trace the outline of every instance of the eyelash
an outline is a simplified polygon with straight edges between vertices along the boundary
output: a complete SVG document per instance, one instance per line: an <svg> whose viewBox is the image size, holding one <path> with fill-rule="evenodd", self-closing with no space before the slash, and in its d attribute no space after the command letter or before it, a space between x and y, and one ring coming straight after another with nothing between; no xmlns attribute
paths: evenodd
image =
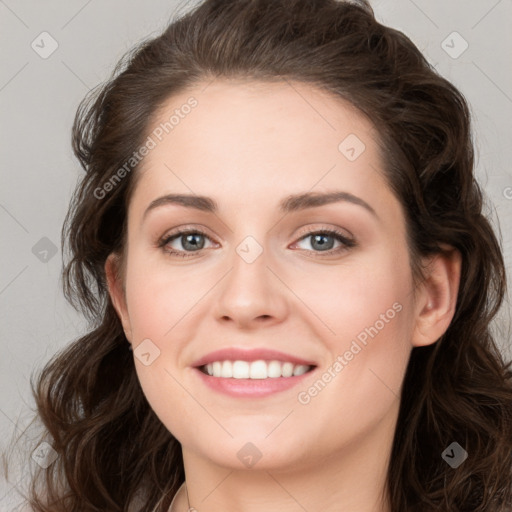
<svg viewBox="0 0 512 512"><path fill-rule="evenodd" d="M331 256L340 253L356 246L357 244L355 240L348 238L340 231L333 229L321 229L307 232L300 237L297 241L298 242L311 236L322 234L332 236L343 244L342 246L335 249L331 249L327 251L311 251L317 254L315 257ZM195 251L179 251L172 249L171 250L164 248L167 244L183 235L194 234L198 234L210 238L206 233L198 229L183 228L179 228L171 234L165 236L158 241L158 247L170 255L186 258L191 257L196 253L200 253L203 249ZM302 250L309 251L307 249Z"/></svg>

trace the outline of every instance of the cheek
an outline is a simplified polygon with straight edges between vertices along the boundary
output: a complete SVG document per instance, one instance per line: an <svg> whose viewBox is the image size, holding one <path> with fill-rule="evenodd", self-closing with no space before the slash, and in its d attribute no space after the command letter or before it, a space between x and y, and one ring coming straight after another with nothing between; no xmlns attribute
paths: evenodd
<svg viewBox="0 0 512 512"><path fill-rule="evenodd" d="M345 344L358 335L364 341L366 329L376 325L377 331L390 333L405 316L402 311L411 299L412 280L406 250L384 247L379 250L369 250L364 254L356 254L338 266L318 266L316 270L309 272L300 272L293 282L298 295L307 298L307 304L323 325L323 337L328 338L325 327L331 332L331 340L338 350L343 350Z"/></svg>
<svg viewBox="0 0 512 512"><path fill-rule="evenodd" d="M332 332L323 331L323 340L328 348L329 360L324 362L329 374L311 391L314 396L304 396L304 402L311 398L320 410L327 410L333 403L346 420L347 414L357 424L371 421L383 415L398 398L411 349L410 340L413 324L412 283L407 254L391 250L367 259L363 265L360 259L357 265L332 274L324 286L322 295L319 284L313 286L313 294L308 295L317 309L315 310ZM361 409L362 402L370 407Z"/></svg>
<svg viewBox="0 0 512 512"><path fill-rule="evenodd" d="M179 278L183 273L175 270L171 272L160 264L148 265L145 255L132 254L128 262L126 282L127 303L133 337L135 369L145 396L154 412L171 432L183 433L182 426L194 424L196 420L191 414L190 397L180 383L183 378L177 371L183 346L179 339L187 339L183 332L189 327L195 311L193 307L204 292L192 286L189 279ZM146 365L140 356L141 350L136 349L140 343L150 354L150 362ZM197 293L192 292L197 289Z"/></svg>
<svg viewBox="0 0 512 512"><path fill-rule="evenodd" d="M164 345L164 339L170 340L173 329L179 328L179 321L186 316L188 320L194 309L204 292L200 285L201 277L192 275L189 271L178 268L171 269L164 261L158 261L151 264L146 263L147 258L135 254L129 262L126 282L127 304L133 334L136 343L146 338L150 338L158 345Z"/></svg>

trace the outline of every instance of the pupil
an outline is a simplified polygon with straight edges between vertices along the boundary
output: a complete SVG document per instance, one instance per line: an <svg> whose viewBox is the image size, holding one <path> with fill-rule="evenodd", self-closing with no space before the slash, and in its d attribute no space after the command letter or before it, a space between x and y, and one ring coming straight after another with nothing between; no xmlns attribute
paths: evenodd
<svg viewBox="0 0 512 512"><path fill-rule="evenodd" d="M319 241L322 239L330 238L330 235L324 235L318 234L320 235L314 235L315 243L319 242L319 247L324 249L326 248L326 244L328 246L330 245L324 241L325 242ZM327 249L329 249L333 247L327 247Z"/></svg>
<svg viewBox="0 0 512 512"><path fill-rule="evenodd" d="M194 241L195 237L199 236L199 237L203 235L197 234L190 234L185 236L185 242L184 247L186 248L187 244L191 243L190 247L193 249L197 249L197 248L201 249L204 244L204 240L202 244L198 244L197 241Z"/></svg>

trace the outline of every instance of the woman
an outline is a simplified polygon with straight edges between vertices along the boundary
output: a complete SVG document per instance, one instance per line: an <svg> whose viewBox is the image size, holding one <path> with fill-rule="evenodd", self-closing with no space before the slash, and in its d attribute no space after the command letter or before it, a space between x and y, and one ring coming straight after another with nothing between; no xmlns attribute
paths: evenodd
<svg viewBox="0 0 512 512"><path fill-rule="evenodd" d="M461 92L434 71L406 35L377 23L368 2L276 0L205 1L154 39L145 42L119 66L111 80L80 106L75 122L73 146L86 174L73 199L63 233L71 255L64 272L66 296L93 321L92 331L57 356L39 375L34 392L46 440L59 457L33 477L32 510L260 511L287 510L373 512L440 511L503 512L512 510L512 373L497 349L489 326L505 294L505 270L499 243L482 211L482 195L474 176L469 110Z"/></svg>

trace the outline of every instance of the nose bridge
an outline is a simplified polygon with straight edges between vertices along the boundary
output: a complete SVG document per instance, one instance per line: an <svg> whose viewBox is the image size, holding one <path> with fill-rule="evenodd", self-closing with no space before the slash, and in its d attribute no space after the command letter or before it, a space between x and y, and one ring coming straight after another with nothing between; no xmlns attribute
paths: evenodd
<svg viewBox="0 0 512 512"><path fill-rule="evenodd" d="M232 269L228 278L231 285L242 288L237 293L244 292L244 287L247 287L246 293L253 296L253 301L257 294L261 293L268 284L268 277L269 269L267 268L269 251L268 245L262 235L257 235L245 234L241 241L232 248L234 249L231 260L231 265Z"/></svg>
<svg viewBox="0 0 512 512"><path fill-rule="evenodd" d="M263 211L252 205L242 203L236 210L237 215L233 217L230 223L231 231L231 246L233 251L231 261L233 268L231 273L235 273L242 277L246 274L250 275L263 273L268 270L264 264L268 262L269 248L269 244L271 233L266 225Z"/></svg>

